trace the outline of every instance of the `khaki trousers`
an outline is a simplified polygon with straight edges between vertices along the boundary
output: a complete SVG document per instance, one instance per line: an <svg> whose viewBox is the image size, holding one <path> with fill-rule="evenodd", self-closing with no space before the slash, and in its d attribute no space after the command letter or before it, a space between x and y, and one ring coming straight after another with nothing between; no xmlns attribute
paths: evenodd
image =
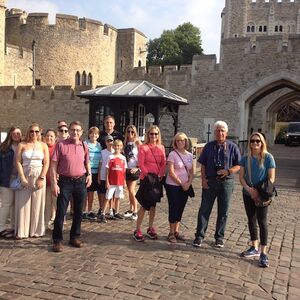
<svg viewBox="0 0 300 300"><path fill-rule="evenodd" d="M8 188L4 187L0 187L0 232L6 229L6 224L9 217L10 217L11 222L10 227L11 225L11 229L14 229L14 212L15 196L15 192L12 190Z"/></svg>

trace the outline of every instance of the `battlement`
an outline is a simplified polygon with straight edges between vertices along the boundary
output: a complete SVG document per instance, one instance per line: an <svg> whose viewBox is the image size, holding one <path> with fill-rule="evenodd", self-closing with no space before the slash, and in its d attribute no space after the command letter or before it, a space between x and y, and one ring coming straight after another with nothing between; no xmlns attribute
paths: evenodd
<svg viewBox="0 0 300 300"><path fill-rule="evenodd" d="M262 4L266 5L279 4L279 5L286 4L295 4L300 3L300 0L248 0L248 4L249 3L252 5L258 5Z"/></svg>

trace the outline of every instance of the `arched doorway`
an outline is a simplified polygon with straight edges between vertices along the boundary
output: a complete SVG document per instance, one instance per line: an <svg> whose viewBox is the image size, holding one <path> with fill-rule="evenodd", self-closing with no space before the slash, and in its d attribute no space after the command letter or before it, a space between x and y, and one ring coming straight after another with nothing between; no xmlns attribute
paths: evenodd
<svg viewBox="0 0 300 300"><path fill-rule="evenodd" d="M287 72L281 72L265 78L253 84L239 97L238 102L240 115L239 116L240 125L239 136L239 140L245 140L251 131L260 131L265 134L269 144L273 144L275 137L275 125L278 111L285 105L297 101L300 97L300 76Z"/></svg>

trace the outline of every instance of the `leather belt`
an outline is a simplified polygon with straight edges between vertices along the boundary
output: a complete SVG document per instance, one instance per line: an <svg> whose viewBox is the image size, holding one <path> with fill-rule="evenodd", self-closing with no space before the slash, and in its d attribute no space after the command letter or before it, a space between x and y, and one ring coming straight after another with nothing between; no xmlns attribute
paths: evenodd
<svg viewBox="0 0 300 300"><path fill-rule="evenodd" d="M69 176L59 175L59 179L66 181L81 181L85 179L85 175L79 176Z"/></svg>

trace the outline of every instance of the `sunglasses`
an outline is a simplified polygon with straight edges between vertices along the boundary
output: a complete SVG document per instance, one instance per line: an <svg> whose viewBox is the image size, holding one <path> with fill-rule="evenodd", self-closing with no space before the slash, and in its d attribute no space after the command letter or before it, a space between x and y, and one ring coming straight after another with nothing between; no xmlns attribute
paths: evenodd
<svg viewBox="0 0 300 300"><path fill-rule="evenodd" d="M185 139L177 139L179 140L175 140L178 142L185 142Z"/></svg>
<svg viewBox="0 0 300 300"><path fill-rule="evenodd" d="M134 134L135 134L135 132L130 130L128 130L127 133Z"/></svg>
<svg viewBox="0 0 300 300"><path fill-rule="evenodd" d="M35 133L37 134L41 131L37 130L30 130L30 133Z"/></svg>
<svg viewBox="0 0 300 300"><path fill-rule="evenodd" d="M254 143L258 144L261 143L261 140L257 139L257 140L252 139L251 138L250 143Z"/></svg>
<svg viewBox="0 0 300 300"><path fill-rule="evenodd" d="M68 133L68 130L66 130L60 129L59 132L64 133Z"/></svg>
<svg viewBox="0 0 300 300"><path fill-rule="evenodd" d="M154 136L158 136L159 134L158 133L150 132L149 135Z"/></svg>
<svg viewBox="0 0 300 300"><path fill-rule="evenodd" d="M106 140L106 142L110 142L109 143L114 141L112 140Z"/></svg>

